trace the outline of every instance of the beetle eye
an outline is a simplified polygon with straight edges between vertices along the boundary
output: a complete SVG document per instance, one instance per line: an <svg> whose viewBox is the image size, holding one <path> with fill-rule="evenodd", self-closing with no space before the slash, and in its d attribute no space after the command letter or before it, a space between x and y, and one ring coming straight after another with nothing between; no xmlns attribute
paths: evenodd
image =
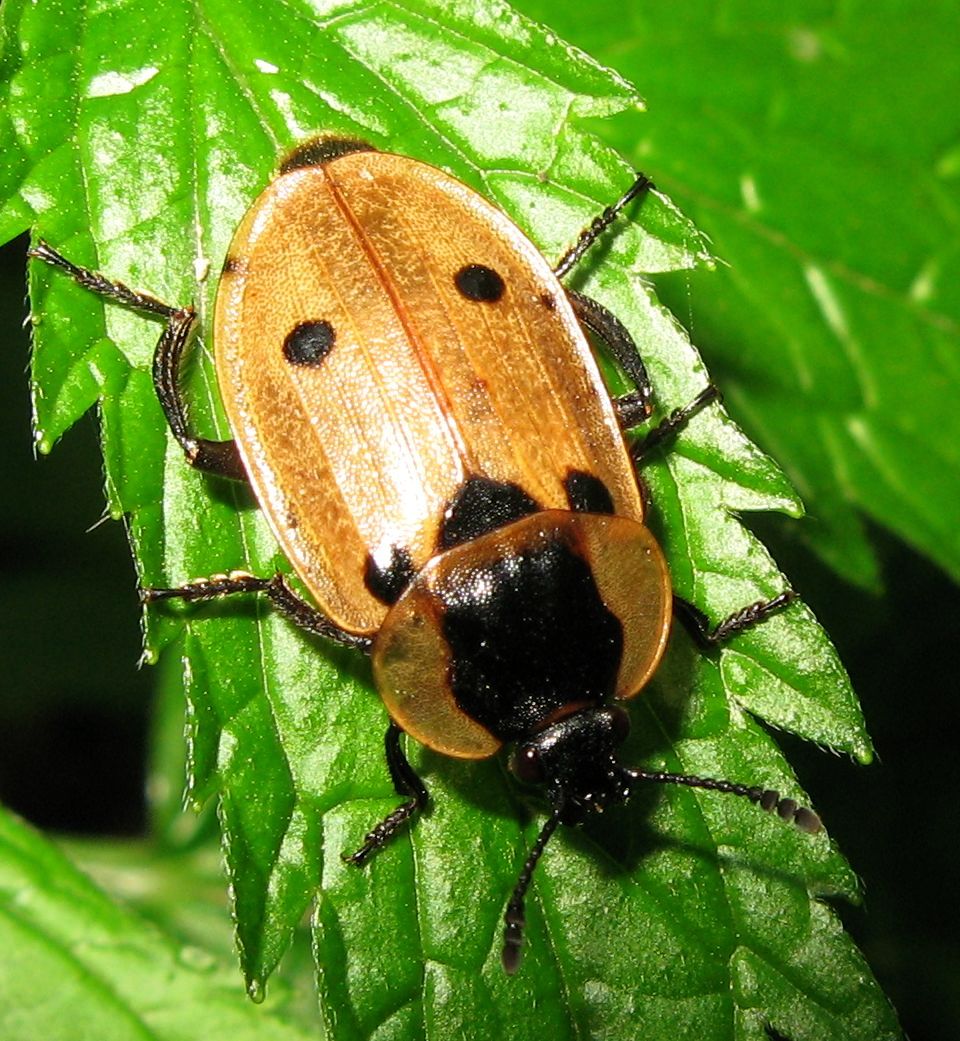
<svg viewBox="0 0 960 1041"><path fill-rule="evenodd" d="M616 744L622 744L626 739L630 731L630 717L626 710L618 706L614 706L611 710L612 731Z"/></svg>
<svg viewBox="0 0 960 1041"><path fill-rule="evenodd" d="M542 764L538 749L531 745L525 745L517 750L511 760L510 765L511 770L521 782L533 784L542 782L544 778Z"/></svg>

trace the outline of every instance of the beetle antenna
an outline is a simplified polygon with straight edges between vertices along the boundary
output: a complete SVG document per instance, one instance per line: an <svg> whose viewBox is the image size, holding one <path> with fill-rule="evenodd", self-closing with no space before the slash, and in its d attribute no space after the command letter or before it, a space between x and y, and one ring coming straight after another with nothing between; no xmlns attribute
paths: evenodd
<svg viewBox="0 0 960 1041"><path fill-rule="evenodd" d="M525 923L524 900L534 870L547 844L560 822L561 809L556 809L544 824L529 854L517 881L505 913L504 942L502 953L502 965L507 975L513 975L517 970L521 962L522 934Z"/></svg>
<svg viewBox="0 0 960 1041"><path fill-rule="evenodd" d="M815 834L821 831L823 826L819 817L814 811L790 798L781 798L778 791L737 784L729 781L658 771L648 771L641 769L629 769L625 771L631 779L686 786L736 795L746 798L768 812L776 811L780 818L791 822L804 832Z"/></svg>

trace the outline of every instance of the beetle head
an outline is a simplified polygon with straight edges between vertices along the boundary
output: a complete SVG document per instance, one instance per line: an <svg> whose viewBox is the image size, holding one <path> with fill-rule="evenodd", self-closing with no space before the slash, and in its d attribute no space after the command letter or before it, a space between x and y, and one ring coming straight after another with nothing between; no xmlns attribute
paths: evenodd
<svg viewBox="0 0 960 1041"><path fill-rule="evenodd" d="M615 752L629 732L629 716L621 707L586 707L547 727L517 747L511 759L511 770L521 781L542 785L560 823L579 825L591 810L601 811L608 805L623 802L629 797L632 787L630 773L615 759Z"/></svg>

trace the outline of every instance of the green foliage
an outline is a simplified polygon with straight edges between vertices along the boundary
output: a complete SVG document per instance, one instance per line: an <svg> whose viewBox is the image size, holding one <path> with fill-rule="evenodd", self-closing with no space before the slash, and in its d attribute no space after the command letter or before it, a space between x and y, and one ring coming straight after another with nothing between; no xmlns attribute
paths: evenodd
<svg viewBox="0 0 960 1041"><path fill-rule="evenodd" d="M111 900L76 869L57 848L8 813L0 809L0 1035L7 1041L28 1041L41 1037L49 1041L186 1041L200 1037L216 1041L306 1041L316 1034L284 1021L283 1000L272 1000L268 1010L237 1000L235 974L226 960L214 958L209 949L167 937ZM196 888L198 875L192 875L190 884Z"/></svg>
<svg viewBox="0 0 960 1041"><path fill-rule="evenodd" d="M464 764L414 752L435 800L432 813L360 872L339 861L394 800L381 758L383 710L357 657L313 643L257 604L229 604L150 615L148 652L181 655L188 714L190 801L218 800L241 960L251 992L259 994L318 892L314 930L322 1014L332 1037L488 1037L493 1022L511 1036L764 1038L767 1023L793 1039L897 1037L893 1015L821 896L856 896L856 880L828 839L801 836L733 800L664 790L556 839L537 872L523 972L508 981L499 969L500 915L537 825L497 763ZM495 200L553 257L631 181L630 167L583 127L583 119L637 109L631 85L497 3L271 4L216 0L158 5L6 0L3 17L0 233L5 239L29 226L73 259L176 303L193 300L205 320L232 230L286 148L318 130L355 137L444 166ZM190 471L166 431L148 375L157 326L92 297L36 264L30 278L35 340L33 378L38 442L45 451L88 407L100 403L109 509L126 519L144 585L168 584L239 567L264 575L283 563L248 495ZM871 749L843 669L808 610L799 604L706 660L678 632L656 683L634 708L635 734L626 755L649 765L750 781L800 795L786 763L756 718L867 760ZM737 516L740 511L801 511L784 476L718 408L698 416L672 452L644 470L656 507L652 521L669 557L678 591L716 617L784 588L785 579ZM700 235L665 197L655 197L588 259L576 282L622 317L642 348L664 411L691 400L707 379L697 354L639 276L688 269L709 259ZM208 436L225 436L206 343L199 343L190 386L195 421Z"/></svg>
<svg viewBox="0 0 960 1041"><path fill-rule="evenodd" d="M766 5L697 0L676 6L599 0L587 10L537 0L518 0L518 8L547 22L641 85L650 102L649 116L598 126L600 135L647 171L696 218L724 266L667 288L667 297L691 323L735 414L786 469L811 514L801 534L845 580L877 589L878 567L863 516L881 524L960 579L960 351L960 153L957 145L960 68L954 57L960 17L956 3L940 2L913 9L892 1Z"/></svg>

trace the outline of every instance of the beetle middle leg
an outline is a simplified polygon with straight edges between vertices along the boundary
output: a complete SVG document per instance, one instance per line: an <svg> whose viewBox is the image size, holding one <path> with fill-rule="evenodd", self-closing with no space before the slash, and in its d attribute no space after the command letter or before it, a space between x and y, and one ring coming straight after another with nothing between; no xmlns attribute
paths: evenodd
<svg viewBox="0 0 960 1041"><path fill-rule="evenodd" d="M364 651L369 651L371 641L369 637L349 633L337 626L322 613L297 594L290 586L281 572L268 579L261 578L242 572L236 571L226 575L217 575L173 588L143 588L140 592L141 602L146 603L175 599L196 602L216 599L228 595L244 593L264 593L276 609L285 617L306 632Z"/></svg>
<svg viewBox="0 0 960 1041"><path fill-rule="evenodd" d="M62 271L84 288L124 307L161 318L166 324L155 351L153 363L153 381L158 398L170 428L184 452L189 463L199 470L230 479L245 481L247 476L234 440L215 441L193 436L189 430L186 405L179 386L179 370L185 347L194 331L197 319L192 307L175 308L146 293L134 290L97 272L74 264L41 239L29 249L28 256L42 261Z"/></svg>
<svg viewBox="0 0 960 1041"><path fill-rule="evenodd" d="M385 736L385 751L388 768L397 795L408 796L407 800L386 816L368 832L361 847L353 853L343 855L343 860L360 867L375 853L386 844L395 833L416 813L424 808L428 801L428 792L423 782L409 762L400 744L400 737L404 731L395 723L391 721Z"/></svg>
<svg viewBox="0 0 960 1041"><path fill-rule="evenodd" d="M615 315L596 301L578 292L567 289L567 296L579 321L605 343L622 369L634 384L634 390L613 400L621 429L628 430L649 418L653 410L653 390L642 358L630 333Z"/></svg>
<svg viewBox="0 0 960 1041"><path fill-rule="evenodd" d="M675 612L700 648L706 650L717 648L733 637L783 609L797 598L797 594L790 588L772 598L752 603L736 611L715 626L711 626L708 618L700 609L675 595L673 599ZM710 403L720 399L719 390L712 384L708 384L689 405L675 410L632 447L631 456L637 465L648 455L678 433L690 419Z"/></svg>

